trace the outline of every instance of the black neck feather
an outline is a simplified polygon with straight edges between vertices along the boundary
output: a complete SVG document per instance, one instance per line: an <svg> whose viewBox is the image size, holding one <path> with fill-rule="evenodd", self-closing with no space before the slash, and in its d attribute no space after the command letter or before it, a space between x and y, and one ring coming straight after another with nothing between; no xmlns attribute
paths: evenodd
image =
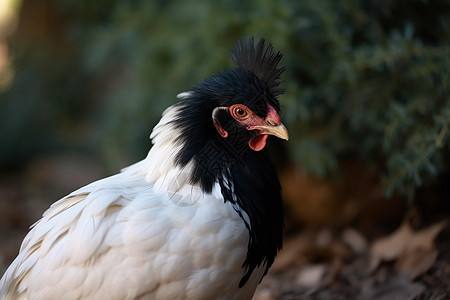
<svg viewBox="0 0 450 300"><path fill-rule="evenodd" d="M252 150L248 145L251 133L244 129L240 132L234 132L226 139L222 138L217 132L212 123L211 115L213 107L209 107L211 101L206 101L202 96L198 97L194 92L190 99L180 102L177 118L173 123L182 131L177 141L184 145L176 158L176 164L183 166L193 160L193 170L190 180L192 184L198 185L207 193L211 192L215 184L219 183L225 202L230 202L244 221L250 236L247 255L242 267L247 271L239 283L240 288L246 283L255 268L266 265L266 272L273 262L277 252L282 247L283 217L281 195L281 189L276 172L270 161L266 149L258 152ZM241 138L232 140L237 136Z"/></svg>

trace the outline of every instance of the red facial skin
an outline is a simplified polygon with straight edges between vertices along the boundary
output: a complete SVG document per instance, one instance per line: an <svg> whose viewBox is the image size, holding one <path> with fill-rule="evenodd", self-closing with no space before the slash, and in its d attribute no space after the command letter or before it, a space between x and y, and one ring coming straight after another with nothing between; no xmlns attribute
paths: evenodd
<svg viewBox="0 0 450 300"><path fill-rule="evenodd" d="M267 115L265 119L258 116L246 106L242 104L235 104L229 107L225 107L222 109L228 109L230 114L237 122L246 127L247 130L257 130L258 132L256 136L252 138L249 142L249 147L255 151L260 151L265 147L268 134L262 132L260 129L261 126L279 126L281 123L279 115L276 111L271 105L267 103ZM223 129L220 125L215 122L214 123L217 130L222 137L227 138L229 133Z"/></svg>

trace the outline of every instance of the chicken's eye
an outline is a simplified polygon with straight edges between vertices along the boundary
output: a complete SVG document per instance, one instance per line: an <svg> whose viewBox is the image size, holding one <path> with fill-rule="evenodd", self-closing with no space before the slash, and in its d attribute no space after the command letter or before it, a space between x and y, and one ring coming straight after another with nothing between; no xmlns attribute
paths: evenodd
<svg viewBox="0 0 450 300"><path fill-rule="evenodd" d="M235 107L234 111L234 115L239 118L242 119L248 116L247 112L244 108L240 107Z"/></svg>

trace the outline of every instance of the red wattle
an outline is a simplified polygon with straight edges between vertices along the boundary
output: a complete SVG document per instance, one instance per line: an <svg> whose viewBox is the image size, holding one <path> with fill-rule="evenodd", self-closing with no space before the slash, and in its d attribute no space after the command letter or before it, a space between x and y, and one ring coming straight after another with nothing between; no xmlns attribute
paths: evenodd
<svg viewBox="0 0 450 300"><path fill-rule="evenodd" d="M254 137L250 140L249 145L254 151L259 151L263 149L264 149L268 135L264 134L261 134Z"/></svg>

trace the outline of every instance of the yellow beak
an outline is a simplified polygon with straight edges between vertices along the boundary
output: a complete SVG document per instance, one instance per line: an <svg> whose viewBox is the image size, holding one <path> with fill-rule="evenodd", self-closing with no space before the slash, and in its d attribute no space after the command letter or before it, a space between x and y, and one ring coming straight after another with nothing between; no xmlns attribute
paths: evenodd
<svg viewBox="0 0 450 300"><path fill-rule="evenodd" d="M289 136L288 131L285 126L281 123L279 125L273 124L275 125L266 125L252 126L251 129L256 129L260 131L260 134L265 134L272 135L285 140L289 140Z"/></svg>

